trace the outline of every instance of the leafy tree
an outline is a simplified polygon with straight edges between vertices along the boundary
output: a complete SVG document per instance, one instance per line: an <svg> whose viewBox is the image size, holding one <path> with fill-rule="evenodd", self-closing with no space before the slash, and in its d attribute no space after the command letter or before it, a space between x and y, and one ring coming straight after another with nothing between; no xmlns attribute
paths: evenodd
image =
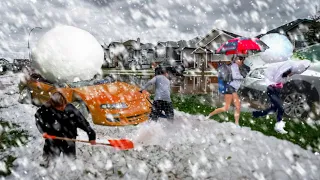
<svg viewBox="0 0 320 180"><path fill-rule="evenodd" d="M320 8L316 7L316 14L313 16L311 18L312 21L309 27L309 30L304 34L306 39L310 45L318 43L320 43Z"/></svg>

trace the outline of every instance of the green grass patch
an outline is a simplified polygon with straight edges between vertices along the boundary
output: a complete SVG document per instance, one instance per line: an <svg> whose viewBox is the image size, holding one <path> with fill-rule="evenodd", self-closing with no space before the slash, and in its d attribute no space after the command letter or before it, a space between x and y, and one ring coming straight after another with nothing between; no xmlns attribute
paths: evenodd
<svg viewBox="0 0 320 180"><path fill-rule="evenodd" d="M19 126L15 124L4 121L0 119L0 153L2 153L7 149L13 147L17 147L26 144L28 135L25 131L17 129ZM7 155L0 158L0 161L5 164L6 169L4 170L0 169L0 176L7 176L11 174L11 173L10 169L13 167L13 163L16 158L16 157L9 155Z"/></svg>
<svg viewBox="0 0 320 180"><path fill-rule="evenodd" d="M9 155L1 159L0 160L1 161L6 164L5 165L6 170L2 171L4 170L0 170L0 177L3 176L7 176L11 174L11 170L9 170L13 167L13 163L16 159L16 157Z"/></svg>
<svg viewBox="0 0 320 180"><path fill-rule="evenodd" d="M251 113L246 112L242 112L240 118L240 126L250 127L252 130L259 131L268 136L273 136L277 138L287 140L292 142L302 147L303 148L311 150L315 152L320 152L320 135L319 126L309 126L306 122L301 120L284 118L286 125L285 129L290 133L283 135L278 133L274 131L274 126L276 122L275 116L271 114L268 116L260 118L253 118ZM206 116L216 108L212 106L208 100L209 96L207 95L181 95L173 94L172 99L175 109L191 114L201 114ZM219 122L234 122L233 112L225 112L217 115L210 118ZM232 108L229 109L232 110Z"/></svg>

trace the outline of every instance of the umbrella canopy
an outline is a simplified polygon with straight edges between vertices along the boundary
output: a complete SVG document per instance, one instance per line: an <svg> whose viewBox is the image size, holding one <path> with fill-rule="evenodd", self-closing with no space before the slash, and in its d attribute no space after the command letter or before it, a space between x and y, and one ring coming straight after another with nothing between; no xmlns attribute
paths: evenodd
<svg viewBox="0 0 320 180"><path fill-rule="evenodd" d="M311 63L309 60L305 60L293 61L289 60L289 61L274 63L270 64L268 68L265 71L265 76L269 82L273 84L281 82L283 83L284 79L285 80L282 76L283 73L291 69L292 73L295 74L300 74L304 72L309 68Z"/></svg>
<svg viewBox="0 0 320 180"><path fill-rule="evenodd" d="M240 55L244 55L248 54L248 51L259 52L264 51L268 48L269 48L266 44L259 39L257 38L253 38L239 37L241 38L237 38L231 39L229 40L216 50L216 54L222 54L231 55L235 54Z"/></svg>
<svg viewBox="0 0 320 180"><path fill-rule="evenodd" d="M311 63L309 60L301 60L297 61L294 61L292 67L292 72L295 74L300 74L307 70L310 67Z"/></svg>

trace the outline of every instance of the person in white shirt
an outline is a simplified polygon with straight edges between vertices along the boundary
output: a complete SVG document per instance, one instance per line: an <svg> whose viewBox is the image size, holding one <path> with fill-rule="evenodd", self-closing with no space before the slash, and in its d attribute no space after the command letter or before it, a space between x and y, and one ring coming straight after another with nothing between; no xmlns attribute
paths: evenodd
<svg viewBox="0 0 320 180"><path fill-rule="evenodd" d="M271 112L277 112L277 122L274 129L278 132L284 134L288 132L284 130L285 124L282 120L282 119L284 112L283 103L280 97L280 91L283 87L283 84L286 82L287 78L295 74L300 74L306 70L310 65L310 61L304 60L302 61L287 61L279 63L275 63L267 68L265 72L265 80L267 85L267 94L269 98L271 103L270 107L264 110L260 111L254 111L252 112L252 116L256 118L267 115Z"/></svg>
<svg viewBox="0 0 320 180"><path fill-rule="evenodd" d="M245 57L241 56L234 56L232 60L231 68L232 76L232 81L227 83L226 85L226 89L224 95L224 101L225 103L223 107L216 109L212 112L209 114L208 119L212 116L223 112L228 111L233 99L233 102L235 106L235 111L234 113L235 123L238 127L239 126L239 122L241 107L240 99L237 92L240 87L242 81L244 77L241 74L239 68L241 66L244 64Z"/></svg>

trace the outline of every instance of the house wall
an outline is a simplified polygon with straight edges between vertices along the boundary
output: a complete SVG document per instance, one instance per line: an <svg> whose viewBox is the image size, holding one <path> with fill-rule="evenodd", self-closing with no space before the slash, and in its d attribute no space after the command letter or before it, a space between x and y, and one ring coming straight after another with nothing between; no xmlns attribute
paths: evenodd
<svg viewBox="0 0 320 180"><path fill-rule="evenodd" d="M111 61L109 49L103 49L104 51L104 61L102 67L114 67L114 64L112 64L112 59Z"/></svg>
<svg viewBox="0 0 320 180"><path fill-rule="evenodd" d="M155 61L155 51L152 49L143 49L141 50L142 60L142 64L148 64L152 65L150 64Z"/></svg>
<svg viewBox="0 0 320 180"><path fill-rule="evenodd" d="M192 54L191 53L196 49L192 48L186 48L182 50L180 55L180 59L182 62L184 66L184 67L189 68L189 67L193 67L194 63L194 55Z"/></svg>
<svg viewBox="0 0 320 180"><path fill-rule="evenodd" d="M168 47L161 45L157 45L155 48L155 62L161 62L169 60L180 60L180 57L175 50L179 47Z"/></svg>
<svg viewBox="0 0 320 180"><path fill-rule="evenodd" d="M180 60L180 58L176 51L175 50L179 47L174 48L176 47L167 47L166 49L167 53L166 53L168 60Z"/></svg>
<svg viewBox="0 0 320 180"><path fill-rule="evenodd" d="M210 53L195 53L194 56L194 62L192 68L197 68L201 70L208 68L208 65L207 60L210 59L211 59L212 54Z"/></svg>
<svg viewBox="0 0 320 180"><path fill-rule="evenodd" d="M125 48L127 53L128 53L126 57L125 55L123 59L123 64L125 68L129 68L130 64L134 61L135 62L137 62L141 64L142 63L141 60L141 53L140 46L137 45L137 43L131 42L132 43L128 43L128 45L124 45Z"/></svg>
<svg viewBox="0 0 320 180"><path fill-rule="evenodd" d="M118 67L122 68L128 58L128 53L124 45L122 44L113 44L115 45L110 45L109 48L110 56L112 67Z"/></svg>
<svg viewBox="0 0 320 180"><path fill-rule="evenodd" d="M210 68L217 69L219 65L219 61L211 61L213 62L208 62L208 65ZM223 61L223 63L229 64L232 62L230 61Z"/></svg>
<svg viewBox="0 0 320 180"><path fill-rule="evenodd" d="M224 43L233 38L234 37L229 36L225 34L220 34L219 36L214 39L210 39L213 40L204 47L212 51L214 53L200 53L203 55L199 55L195 54L194 57L195 64L195 68L200 68L201 70L204 65L205 68L212 68L218 65L214 64L216 63L209 63L212 62L222 61L229 60L230 58L230 57L223 55L218 54L214 54L215 50L216 50ZM204 60L205 62L202 61Z"/></svg>
<svg viewBox="0 0 320 180"><path fill-rule="evenodd" d="M160 58L165 58L166 56L166 47L162 45L157 45L155 48L155 56L157 59Z"/></svg>

